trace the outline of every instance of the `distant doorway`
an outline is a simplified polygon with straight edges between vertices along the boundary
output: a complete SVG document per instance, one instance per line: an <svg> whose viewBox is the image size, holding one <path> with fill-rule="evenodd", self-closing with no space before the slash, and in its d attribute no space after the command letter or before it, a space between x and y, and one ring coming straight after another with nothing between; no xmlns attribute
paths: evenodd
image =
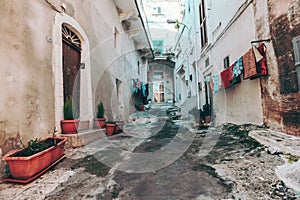
<svg viewBox="0 0 300 200"><path fill-rule="evenodd" d="M157 82L153 82L153 88L154 102L157 103L161 103L165 102L165 89L164 82L162 81L155 81Z"/></svg>

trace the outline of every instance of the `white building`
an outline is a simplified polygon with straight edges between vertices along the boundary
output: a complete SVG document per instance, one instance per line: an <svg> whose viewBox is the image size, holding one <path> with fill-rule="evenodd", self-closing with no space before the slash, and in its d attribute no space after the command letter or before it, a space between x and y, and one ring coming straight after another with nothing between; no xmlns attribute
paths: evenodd
<svg viewBox="0 0 300 200"><path fill-rule="evenodd" d="M107 0L95 1L45 0L39 1L29 0L21 3L17 1L3 1L1 5L0 19L2 27L0 31L1 68L0 79L1 88L0 123L0 146L3 154L15 147L7 141L15 140L20 137L24 144L31 139L48 136L48 132L55 127L60 128L60 122L63 118L63 107L65 99L72 96L79 114L80 124L79 129L87 129L92 128L92 123L96 113L97 105L100 100L104 103L105 111L105 117L109 120L121 119L125 120L134 109L131 100L133 92L133 80L146 78L147 70L146 57L152 53L149 51L150 43L147 37L147 31L141 18L144 14L141 5L141 1Z"/></svg>
<svg viewBox="0 0 300 200"><path fill-rule="evenodd" d="M223 1L201 0L199 1L185 0L185 14L183 19L183 23L190 28L189 33L186 37L192 42L187 46L186 39L179 42L178 60L176 64L177 80L176 95L188 112L191 108L202 109L204 105L209 105L211 111L213 110L212 116L215 123L220 124L225 122L262 124L262 105L260 95L259 80L243 80L243 84L237 84L226 90L222 89L222 82L219 74L227 67L232 64L251 48L250 41L256 39L252 1ZM212 88L213 76L216 82L215 90Z"/></svg>
<svg viewBox="0 0 300 200"><path fill-rule="evenodd" d="M166 1L160 0L145 0L144 3L145 12L147 16L147 22L149 26L150 34L152 43L152 47L155 58L149 62L148 80L149 86L149 99L152 99L152 103L173 103L174 97L174 76L173 74L174 62L172 61L173 49L175 42L173 38L176 37L177 31L174 24L168 24L166 20L171 19L178 20L180 17L181 9L181 5L179 0L170 0Z"/></svg>
<svg viewBox="0 0 300 200"><path fill-rule="evenodd" d="M299 49L298 44L300 32L299 19L299 2L291 0L270 1L260 0L225 1L203 0L186 0L183 23L179 31L184 37L177 38L178 42L176 57L176 95L187 114L191 108L200 109L208 108L206 115L211 115L213 124L218 125L225 123L233 123L240 124L249 123L268 126L273 129L284 131L291 134L298 135L300 130L299 117ZM182 31L184 27L191 29ZM197 77L193 78L195 70ZM195 114L200 112L191 112Z"/></svg>

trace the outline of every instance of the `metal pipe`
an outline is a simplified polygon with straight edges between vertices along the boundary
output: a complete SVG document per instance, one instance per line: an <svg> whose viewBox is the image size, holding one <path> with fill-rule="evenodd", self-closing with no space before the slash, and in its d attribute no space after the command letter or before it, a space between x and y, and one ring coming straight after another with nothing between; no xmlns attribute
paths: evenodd
<svg viewBox="0 0 300 200"><path fill-rule="evenodd" d="M139 7L137 1L138 0L134 0L136 6L139 16L140 19L143 27L144 29L145 34L148 42L151 53L153 58L155 57L152 49L151 44L149 40L149 37L147 33L146 28L144 24L144 22L142 18L141 13L139 9Z"/></svg>
<svg viewBox="0 0 300 200"><path fill-rule="evenodd" d="M183 33L186 27L190 33L190 29L186 24L179 22L173 21L175 20L168 19L167 22L169 24L176 24L176 23L180 24L184 26L181 32L177 41L175 45L174 50L175 51L180 40ZM189 41L190 39L189 33L188 32Z"/></svg>
<svg viewBox="0 0 300 200"><path fill-rule="evenodd" d="M255 43L264 42L270 42L271 40L269 37L268 39L264 39L251 41L251 44Z"/></svg>

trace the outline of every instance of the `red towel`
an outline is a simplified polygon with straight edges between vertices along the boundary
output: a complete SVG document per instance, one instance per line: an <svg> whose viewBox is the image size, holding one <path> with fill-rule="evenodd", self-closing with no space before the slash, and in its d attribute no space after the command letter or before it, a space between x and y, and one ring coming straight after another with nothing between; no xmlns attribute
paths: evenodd
<svg viewBox="0 0 300 200"><path fill-rule="evenodd" d="M221 75L222 82L224 89L229 88L230 86L231 73L230 72L230 68L231 67L227 68L223 71L222 71L220 75Z"/></svg>
<svg viewBox="0 0 300 200"><path fill-rule="evenodd" d="M262 59L257 62L256 61L256 66L257 74L253 75L250 79L254 79L260 77L260 76L264 76L268 74L266 59L266 49L267 49L265 45L266 44L261 44L257 49L261 55L262 57ZM255 46L254 48L256 48Z"/></svg>
<svg viewBox="0 0 300 200"><path fill-rule="evenodd" d="M267 70L266 55L266 49L267 49L265 45L266 44L262 44L257 48L263 57L263 59L258 63L257 63L259 68L258 71L259 74L262 75L267 75Z"/></svg>

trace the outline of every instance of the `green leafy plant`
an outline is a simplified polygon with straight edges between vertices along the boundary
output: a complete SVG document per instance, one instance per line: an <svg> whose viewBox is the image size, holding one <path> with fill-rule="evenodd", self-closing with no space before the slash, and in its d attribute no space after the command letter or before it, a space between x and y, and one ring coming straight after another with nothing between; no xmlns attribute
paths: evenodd
<svg viewBox="0 0 300 200"><path fill-rule="evenodd" d="M27 143L27 146L23 145L23 142L22 144L24 148L23 150L19 152L15 155L14 156L16 157L25 156L25 157L33 155L49 148L52 146L55 146L58 141L55 141L58 139L55 139L49 138L43 141L40 141L40 138L35 138L37 139L31 140Z"/></svg>
<svg viewBox="0 0 300 200"><path fill-rule="evenodd" d="M116 122L112 121L106 121L105 124L116 124Z"/></svg>
<svg viewBox="0 0 300 200"><path fill-rule="evenodd" d="M73 110L72 100L73 99L69 98L65 101L63 109L64 115L64 119L67 120L73 120L77 118L78 116Z"/></svg>
<svg viewBox="0 0 300 200"><path fill-rule="evenodd" d="M102 101L101 100L97 107L98 109L97 114L97 118L104 118L104 106Z"/></svg>

